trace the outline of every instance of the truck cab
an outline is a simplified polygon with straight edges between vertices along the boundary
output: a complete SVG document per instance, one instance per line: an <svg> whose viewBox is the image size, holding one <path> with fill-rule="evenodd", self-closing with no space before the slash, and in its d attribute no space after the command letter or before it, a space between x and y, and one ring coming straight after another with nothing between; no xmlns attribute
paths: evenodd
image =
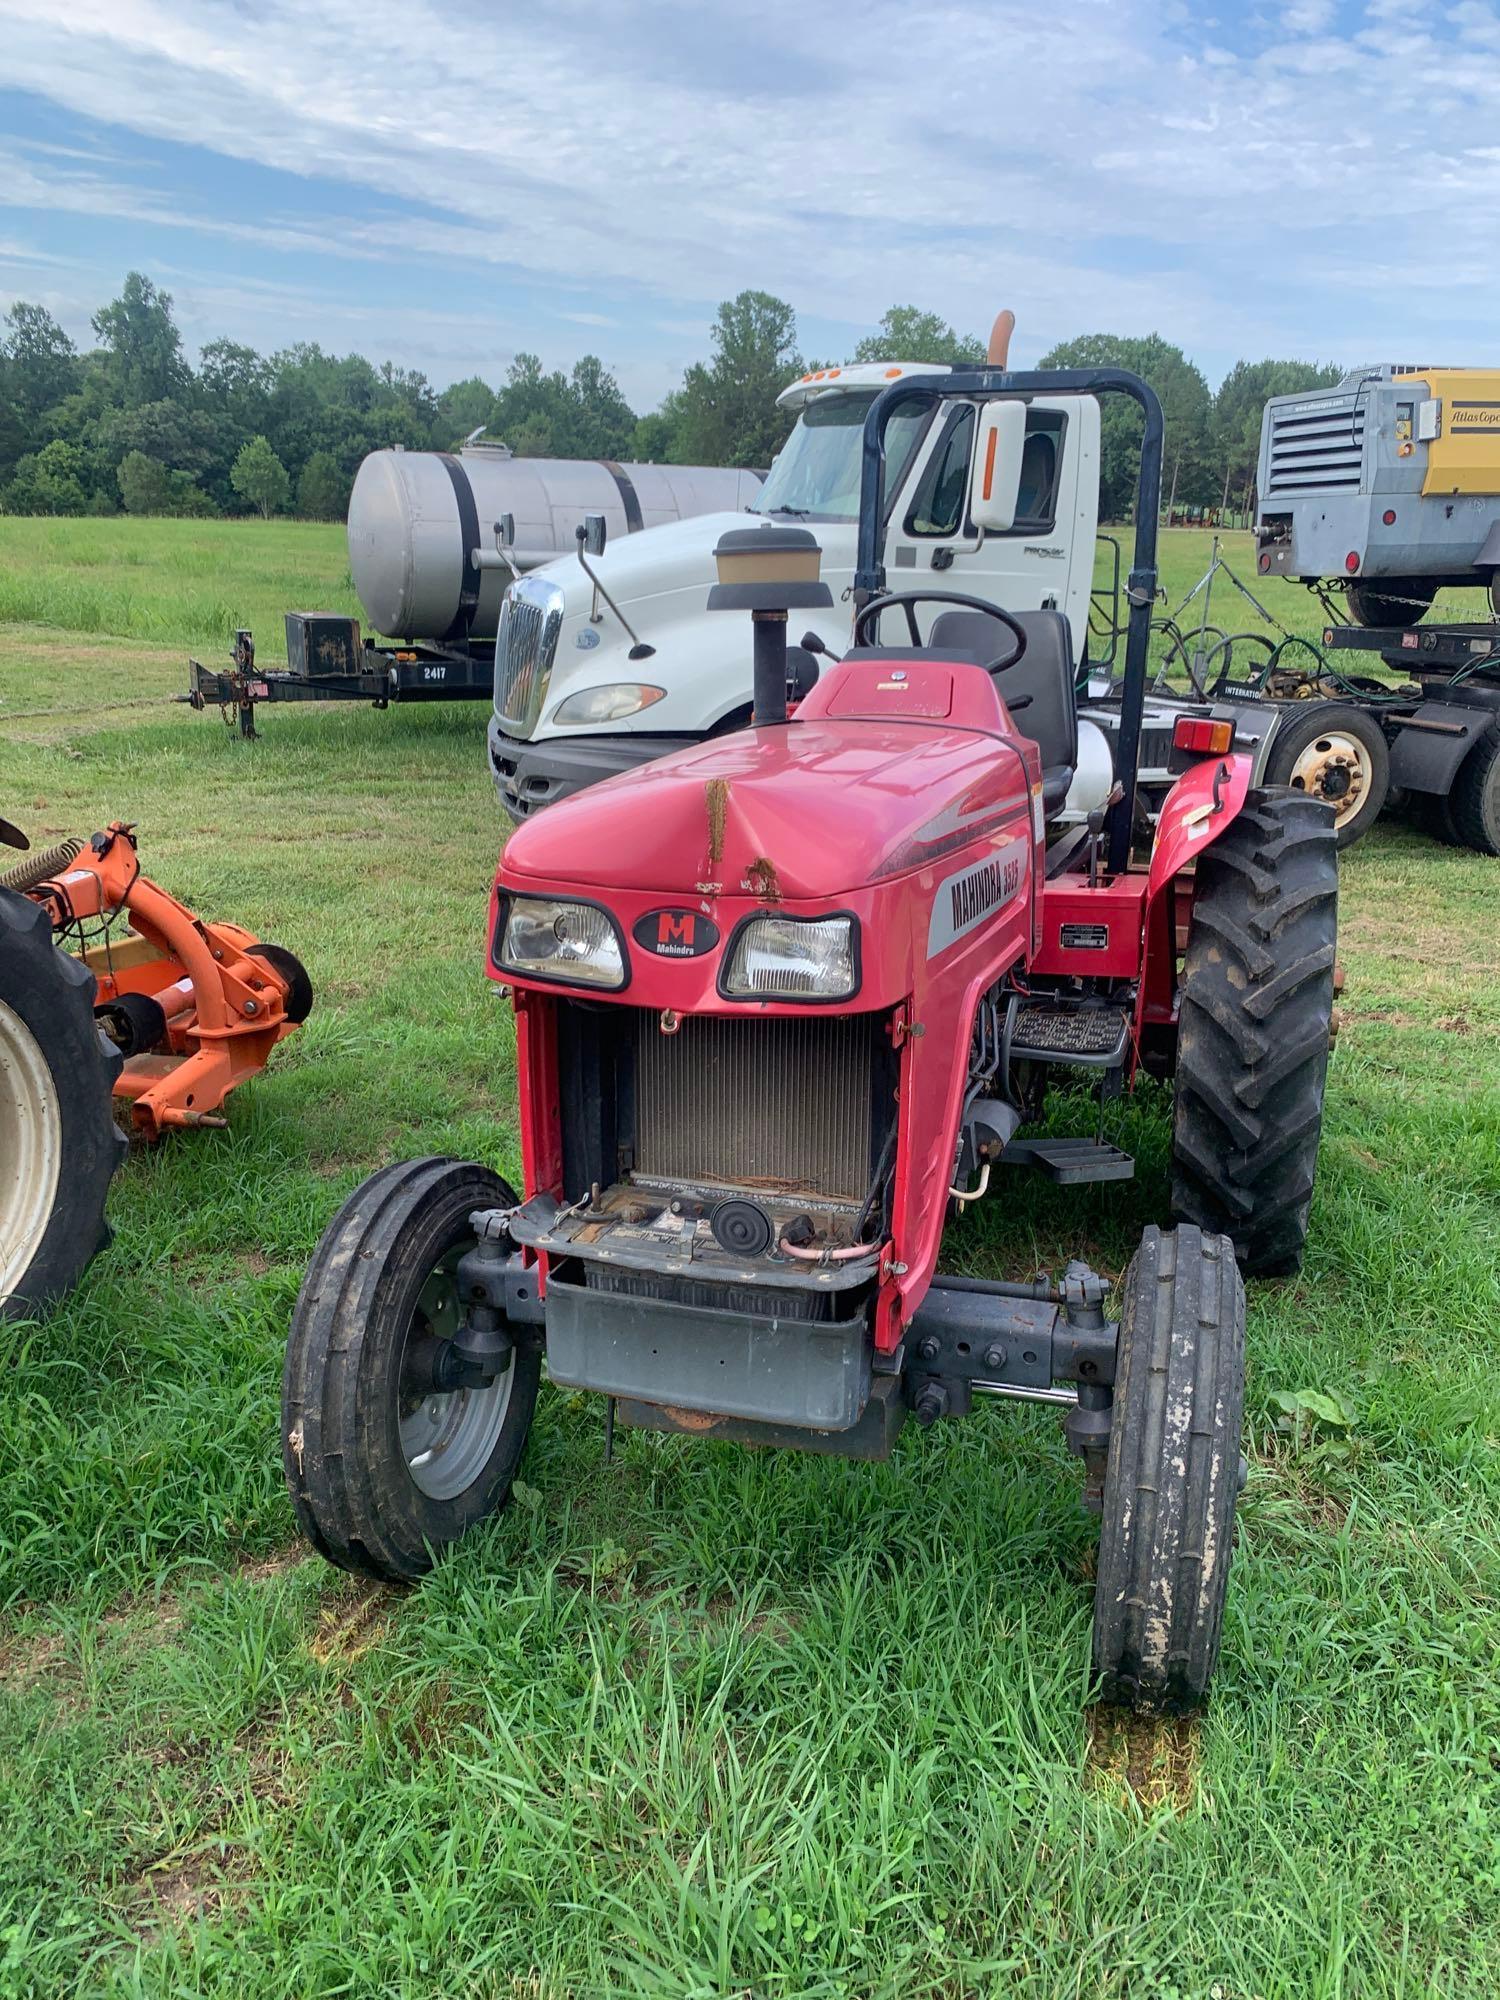
<svg viewBox="0 0 1500 2000"><path fill-rule="evenodd" d="M490 759L503 804L518 819L595 781L745 723L750 713L750 665L740 632L706 614L716 545L725 530L755 523L805 526L816 535L836 609L811 622L820 640L836 655L845 649L852 620L863 428L875 396L903 378L934 377L934 395L904 405L887 441L885 560L894 581L913 586L922 580L1021 611L1056 608L1067 618L1077 665L1085 655L1097 525L1100 408L1091 396L1038 396L1028 404L1015 524L1002 535L976 529L967 511L979 416L976 402L935 393L948 369L929 364L880 362L809 371L783 391L778 404L796 412L796 425L745 514L712 514L630 536L597 555L564 556L516 580L497 635Z"/></svg>

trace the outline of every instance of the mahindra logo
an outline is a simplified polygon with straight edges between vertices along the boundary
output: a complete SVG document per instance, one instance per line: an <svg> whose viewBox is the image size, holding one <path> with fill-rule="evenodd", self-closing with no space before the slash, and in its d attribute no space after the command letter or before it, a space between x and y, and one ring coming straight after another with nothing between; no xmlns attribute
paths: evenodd
<svg viewBox="0 0 1500 2000"><path fill-rule="evenodd" d="M633 925L633 935L637 943L653 955L670 958L693 958L704 955L718 943L720 934L717 926L707 917L696 911L677 907L650 911Z"/></svg>

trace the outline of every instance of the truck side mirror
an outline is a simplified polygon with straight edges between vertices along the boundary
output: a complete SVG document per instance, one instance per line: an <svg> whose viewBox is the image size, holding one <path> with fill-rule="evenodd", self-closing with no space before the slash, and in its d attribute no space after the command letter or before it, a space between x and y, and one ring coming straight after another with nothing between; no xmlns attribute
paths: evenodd
<svg viewBox="0 0 1500 2000"><path fill-rule="evenodd" d="M607 522L604 513L589 513L584 516L583 524L577 532L585 553L597 557L605 552L607 536Z"/></svg>
<svg viewBox="0 0 1500 2000"><path fill-rule="evenodd" d="M1025 403L1010 399L990 402L981 409L970 487L969 516L979 530L990 533L1006 533L1015 525L1027 415Z"/></svg>

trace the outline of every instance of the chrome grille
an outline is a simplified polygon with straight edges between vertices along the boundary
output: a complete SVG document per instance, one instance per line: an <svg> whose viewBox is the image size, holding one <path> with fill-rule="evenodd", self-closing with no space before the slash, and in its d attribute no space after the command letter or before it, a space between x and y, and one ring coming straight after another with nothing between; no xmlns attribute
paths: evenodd
<svg viewBox="0 0 1500 2000"><path fill-rule="evenodd" d="M860 1201L871 1179L872 1095L876 1062L874 1016L742 1020L690 1015L670 1037L659 1032L657 1012L639 1016L636 1051L636 1173L695 1186L711 1181L744 1188L806 1189L834 1200Z"/></svg>
<svg viewBox="0 0 1500 2000"><path fill-rule="evenodd" d="M522 577L512 586L501 612L495 648L494 705L498 717L514 733L529 735L539 721L555 656L563 617L564 595L560 587L537 577Z"/></svg>
<svg viewBox="0 0 1500 2000"><path fill-rule="evenodd" d="M1366 405L1359 394L1343 394L1273 408L1267 481L1263 501L1294 493L1317 493L1360 489L1362 471Z"/></svg>

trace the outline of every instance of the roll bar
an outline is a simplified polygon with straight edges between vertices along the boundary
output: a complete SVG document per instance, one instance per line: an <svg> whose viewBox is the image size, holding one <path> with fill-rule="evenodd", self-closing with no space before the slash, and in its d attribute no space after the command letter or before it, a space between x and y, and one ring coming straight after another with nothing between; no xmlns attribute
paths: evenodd
<svg viewBox="0 0 1500 2000"><path fill-rule="evenodd" d="M856 605L887 588L882 546L885 516L885 435L891 417L901 405L916 400L1122 393L1142 408L1144 423L1136 496L1134 557L1127 584L1128 622L1118 754L1121 795L1109 817L1107 860L1111 873L1123 872L1129 859L1152 614L1157 585L1156 548L1160 500L1164 426L1162 408L1156 392L1139 376L1124 369L1104 368L1018 372L984 367L934 376L906 376L879 394L868 412L863 431L858 553L854 585Z"/></svg>

